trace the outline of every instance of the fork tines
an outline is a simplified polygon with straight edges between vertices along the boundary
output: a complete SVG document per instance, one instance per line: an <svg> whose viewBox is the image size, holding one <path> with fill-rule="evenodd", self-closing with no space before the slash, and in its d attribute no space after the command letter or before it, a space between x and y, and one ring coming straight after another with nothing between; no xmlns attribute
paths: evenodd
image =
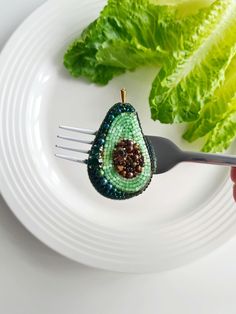
<svg viewBox="0 0 236 314"><path fill-rule="evenodd" d="M60 125L59 128L62 129L75 132L81 133L85 134L96 135L97 132L93 130L89 129L86 129L73 127Z"/></svg>
<svg viewBox="0 0 236 314"><path fill-rule="evenodd" d="M93 130L73 127L61 125L59 128L68 131L70 131L89 135L93 135L95 136L97 132ZM90 140L80 139L72 137L57 135L58 139L67 141L74 142L91 145L93 144L93 140ZM75 148L59 145L55 145L56 148L59 149L86 154L89 154L90 150ZM80 163L87 164L87 159L80 159L66 155L60 154L55 154L56 157L67 160Z"/></svg>

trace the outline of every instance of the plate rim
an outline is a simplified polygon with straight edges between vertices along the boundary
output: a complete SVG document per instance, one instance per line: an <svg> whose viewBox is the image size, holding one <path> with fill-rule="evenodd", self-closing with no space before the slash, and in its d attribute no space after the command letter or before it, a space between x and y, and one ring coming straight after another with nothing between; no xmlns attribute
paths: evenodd
<svg viewBox="0 0 236 314"><path fill-rule="evenodd" d="M125 272L133 272L132 267L129 269L124 269L123 265L110 267L112 266L108 263L104 261L100 263L96 258L94 261L90 255L89 259L82 255L80 257L78 261L77 256L73 256L72 252L69 252L67 247L63 248L64 252L62 252L61 248L56 241L53 241L53 239L46 236L46 234L42 233L38 225L32 225L28 219L28 217L23 217L21 213L16 209L19 204L13 199L9 188L4 183L4 179L2 179L0 183L0 188L3 197L11 210L14 214L28 230L42 242L49 246L50 248L67 257L83 264L88 265L93 267L118 271ZM39 14L41 10L45 10L52 2L47 1L42 4L28 16L12 34L6 43L1 51L0 56L0 65L3 61L4 55L9 47L12 43L14 41L14 37L17 37L20 32L25 26L35 15ZM233 227L229 233L229 237L236 235ZM1 176L4 177L4 175L1 166L0 168L1 172ZM147 272L151 272L154 270L152 269L146 271ZM141 272L145 272L145 270L141 268ZM0 71L0 79L1 75L2 71ZM3 158L0 156L0 160ZM179 266L182 266L181 262ZM188 258L191 260L191 257ZM193 253L192 259L194 255Z"/></svg>

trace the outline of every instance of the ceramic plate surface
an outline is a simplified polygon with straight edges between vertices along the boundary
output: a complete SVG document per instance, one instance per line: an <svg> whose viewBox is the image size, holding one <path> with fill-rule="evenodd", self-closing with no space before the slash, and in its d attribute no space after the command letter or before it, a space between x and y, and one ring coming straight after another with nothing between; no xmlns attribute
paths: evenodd
<svg viewBox="0 0 236 314"><path fill-rule="evenodd" d="M15 32L1 53L0 64L0 170L1 176L0 187L2 194L17 217L31 232L53 249L70 258L85 264L109 270L129 272L143 272L160 271L180 266L208 253L228 239L236 232L236 212L232 197L232 190L228 169L224 167L195 164L182 164L165 174L154 177L150 186L145 193L133 199L124 201L114 201L103 198L93 188L89 181L85 166L60 160L54 157L57 131L60 124L97 129L110 106L119 101L119 89L124 86L128 91L128 101L135 106L139 114L145 134L164 136L174 141L183 149L198 150L201 142L194 146L186 144L180 137L185 126L165 126L151 120L148 104L148 93L157 69L142 69L116 78L104 87L99 87L84 81L71 78L63 67L63 55L68 44L81 33L86 26L97 17L105 2L92 0L62 0L47 2L33 13Z"/></svg>

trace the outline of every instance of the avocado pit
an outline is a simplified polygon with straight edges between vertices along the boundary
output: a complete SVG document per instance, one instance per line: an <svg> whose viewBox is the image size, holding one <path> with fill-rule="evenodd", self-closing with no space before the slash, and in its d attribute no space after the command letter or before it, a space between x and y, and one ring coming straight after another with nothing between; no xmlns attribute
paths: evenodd
<svg viewBox="0 0 236 314"><path fill-rule="evenodd" d="M139 144L134 142L134 141L126 139L121 139L116 145L113 151L113 163L114 167L119 174L121 176L127 179L131 179L136 177L141 173L142 173L144 166L144 157L142 154Z"/></svg>

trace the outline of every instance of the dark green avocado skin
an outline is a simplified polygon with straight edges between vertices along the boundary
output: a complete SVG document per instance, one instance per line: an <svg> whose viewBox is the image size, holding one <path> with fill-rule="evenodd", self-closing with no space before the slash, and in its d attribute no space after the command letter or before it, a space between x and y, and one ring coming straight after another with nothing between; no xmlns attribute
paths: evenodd
<svg viewBox="0 0 236 314"><path fill-rule="evenodd" d="M96 135L94 142L90 151L87 165L88 167L88 174L91 182L96 190L102 195L107 198L115 200L123 200L131 198L140 194L147 188L151 181L152 177L151 175L150 180L143 189L137 192L133 193L129 193L119 190L110 183L104 175L102 171L102 165L101 152L105 143L108 132L111 124L116 117L122 113L136 113L138 119L141 132L142 132L140 121L136 112L134 108L131 104L127 103L118 103L113 105L106 115ZM151 168L152 176L156 169L156 163L154 151L151 145L145 137L144 138L151 160Z"/></svg>

